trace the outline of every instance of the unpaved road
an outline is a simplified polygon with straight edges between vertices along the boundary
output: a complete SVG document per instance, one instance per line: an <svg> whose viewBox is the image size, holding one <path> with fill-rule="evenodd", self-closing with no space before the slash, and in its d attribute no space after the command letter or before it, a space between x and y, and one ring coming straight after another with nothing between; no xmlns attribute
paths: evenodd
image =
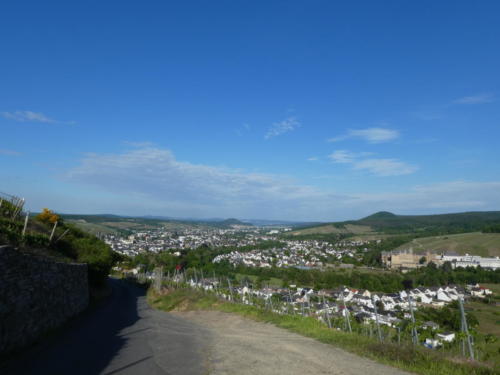
<svg viewBox="0 0 500 375"><path fill-rule="evenodd" d="M174 314L192 321L210 331L210 349L208 353L209 367L209 373L216 375L230 374L253 375L314 375L319 374L342 375L402 375L408 373L355 355L334 347L265 323L257 322L235 315L214 311L201 311L197 312L179 312Z"/></svg>

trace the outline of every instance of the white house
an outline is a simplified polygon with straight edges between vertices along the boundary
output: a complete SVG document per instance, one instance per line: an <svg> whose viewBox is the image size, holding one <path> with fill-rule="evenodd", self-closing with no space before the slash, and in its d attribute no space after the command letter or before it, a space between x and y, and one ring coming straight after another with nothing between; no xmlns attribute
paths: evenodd
<svg viewBox="0 0 500 375"><path fill-rule="evenodd" d="M438 333L435 337L443 341L448 342L452 342L455 338L455 333L453 332L447 332L443 333Z"/></svg>

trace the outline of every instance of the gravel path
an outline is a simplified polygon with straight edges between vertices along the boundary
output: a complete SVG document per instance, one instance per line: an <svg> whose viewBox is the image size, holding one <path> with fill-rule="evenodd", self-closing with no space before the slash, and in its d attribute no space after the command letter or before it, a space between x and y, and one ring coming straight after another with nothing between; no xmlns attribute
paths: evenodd
<svg viewBox="0 0 500 375"><path fill-rule="evenodd" d="M215 375L229 374L290 375L322 374L339 375L367 375L371 374L400 375L409 373L354 355L343 350L265 323L258 322L243 318L237 315L214 311L199 311L197 312L177 312L173 314L190 320L205 328L210 332L209 373Z"/></svg>

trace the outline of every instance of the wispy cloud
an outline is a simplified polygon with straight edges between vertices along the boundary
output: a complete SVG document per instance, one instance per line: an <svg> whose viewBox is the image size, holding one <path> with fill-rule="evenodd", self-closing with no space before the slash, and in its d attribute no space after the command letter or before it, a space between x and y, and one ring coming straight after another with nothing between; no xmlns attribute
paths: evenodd
<svg viewBox="0 0 500 375"><path fill-rule="evenodd" d="M419 111L414 111L410 114L420 120L427 121L431 121L441 119L444 117L442 111L434 110L417 110Z"/></svg>
<svg viewBox="0 0 500 375"><path fill-rule="evenodd" d="M416 166L408 164L397 159L387 158L374 158L372 159L367 159L356 161L353 165L354 169L363 170L367 170L373 174L380 176L394 176L411 174L415 172L418 168Z"/></svg>
<svg viewBox="0 0 500 375"><path fill-rule="evenodd" d="M356 158L358 157L357 154L351 152L346 150L337 150L330 154L329 157L333 162L342 164L345 163L353 163Z"/></svg>
<svg viewBox="0 0 500 375"><path fill-rule="evenodd" d="M481 104L494 102L495 100L494 96L491 94L477 94L479 95L468 96L462 97L454 100L453 103L456 104L462 104L466 105Z"/></svg>
<svg viewBox="0 0 500 375"><path fill-rule="evenodd" d="M361 139L369 143L381 143L391 141L397 139L400 135L398 131L393 129L384 128L376 127L361 129L353 129L342 135L328 139L329 142L337 142L342 141L347 139L356 138Z"/></svg>
<svg viewBox="0 0 500 375"><path fill-rule="evenodd" d="M247 123L244 123L244 124L235 130L236 134L239 136L243 136L244 134L245 133L250 131L251 129L251 125Z"/></svg>
<svg viewBox="0 0 500 375"><path fill-rule="evenodd" d="M66 179L72 182L98 187L106 198L95 202L95 209L103 209L109 206L109 197L122 197L121 207L127 207L128 214L157 214L173 216L220 217L244 217L280 218L287 217L299 220L330 220L350 219L367 215L379 210L387 210L399 213L435 213L449 210L500 209L500 182L473 182L457 181L402 189L397 192L373 193L368 190L364 193L338 192L301 184L285 176L249 173L206 165L196 164L177 160L171 151L153 147L142 147L121 153L109 154L87 154L77 166L67 173ZM74 210L82 209L75 203ZM394 164L384 168L394 169Z"/></svg>
<svg viewBox="0 0 500 375"><path fill-rule="evenodd" d="M265 139L269 139L273 137L281 135L292 131L301 126L301 123L294 117L288 117L288 118L280 122L274 123L273 124L268 131L265 136Z"/></svg>
<svg viewBox="0 0 500 375"><path fill-rule="evenodd" d="M308 186L295 185L289 177L254 173L244 173L240 171L224 168L178 161L171 151L150 146L136 148L120 154L89 154L84 157L79 166L68 173L67 178L72 181L77 181L103 187L110 191L141 195L157 201L167 202L174 210L195 211L218 212L223 216L234 214L233 210L238 209L253 215L257 214L252 206L271 210L280 202L287 201L292 205L305 197L317 194L316 189Z"/></svg>
<svg viewBox="0 0 500 375"><path fill-rule="evenodd" d="M0 112L0 116L1 116L7 119L19 122L37 122L55 124L74 124L74 121L61 121L50 118L44 114L39 112L27 111L19 111L9 112L3 111L5 112Z"/></svg>
<svg viewBox="0 0 500 375"><path fill-rule="evenodd" d="M308 160L306 161L316 161L320 159L317 157L310 157L306 159Z"/></svg>
<svg viewBox="0 0 500 375"><path fill-rule="evenodd" d="M0 155L11 156L20 156L21 154L21 153L16 151L5 149L0 149Z"/></svg>
<svg viewBox="0 0 500 375"><path fill-rule="evenodd" d="M354 170L366 170L375 175L380 176L394 176L410 174L414 172L419 168L415 166L393 158L366 158L372 153L356 153L345 150L338 150L329 155L329 157L334 163L343 164L350 164Z"/></svg>

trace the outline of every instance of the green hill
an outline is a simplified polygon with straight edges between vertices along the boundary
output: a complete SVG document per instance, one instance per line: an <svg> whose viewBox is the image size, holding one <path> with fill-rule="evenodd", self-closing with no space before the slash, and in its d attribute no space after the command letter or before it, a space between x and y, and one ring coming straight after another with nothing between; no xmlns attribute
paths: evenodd
<svg viewBox="0 0 500 375"><path fill-rule="evenodd" d="M500 256L500 233L489 233L474 232L470 233L466 233L446 235L427 237L417 238L398 247L398 249L407 249L411 247L415 250L433 250L439 253L444 253L455 252L459 254L470 254L484 256Z"/></svg>
<svg viewBox="0 0 500 375"><path fill-rule="evenodd" d="M234 225L243 226L253 226L252 224L243 222L237 219L233 218L228 218L230 219L222 220L224 221L214 223L214 224L225 227L230 227Z"/></svg>
<svg viewBox="0 0 500 375"><path fill-rule="evenodd" d="M100 233L105 234L125 234L133 230L144 230L160 228L164 228L171 231L177 231L196 228L197 229L203 229L218 228L225 229L230 228L234 225L249 226L253 225L233 218L224 220L210 221L184 220L179 220L164 218L142 217L131 217L112 215L90 215L62 214L64 220L75 225L81 229L94 234Z"/></svg>
<svg viewBox="0 0 500 375"><path fill-rule="evenodd" d="M431 215L399 215L383 211L358 220L338 222L300 229L291 234L337 233L370 234L376 233L383 234L414 234L420 236L424 236L482 231L484 228L500 224L500 211L471 212Z"/></svg>
<svg viewBox="0 0 500 375"><path fill-rule="evenodd" d="M489 211L485 212L470 212L434 215L397 215L386 212L380 212L357 221L358 223L370 226L373 230L388 233L405 233L429 231L433 231L439 233L458 233L480 231L486 226L500 223L500 211Z"/></svg>

